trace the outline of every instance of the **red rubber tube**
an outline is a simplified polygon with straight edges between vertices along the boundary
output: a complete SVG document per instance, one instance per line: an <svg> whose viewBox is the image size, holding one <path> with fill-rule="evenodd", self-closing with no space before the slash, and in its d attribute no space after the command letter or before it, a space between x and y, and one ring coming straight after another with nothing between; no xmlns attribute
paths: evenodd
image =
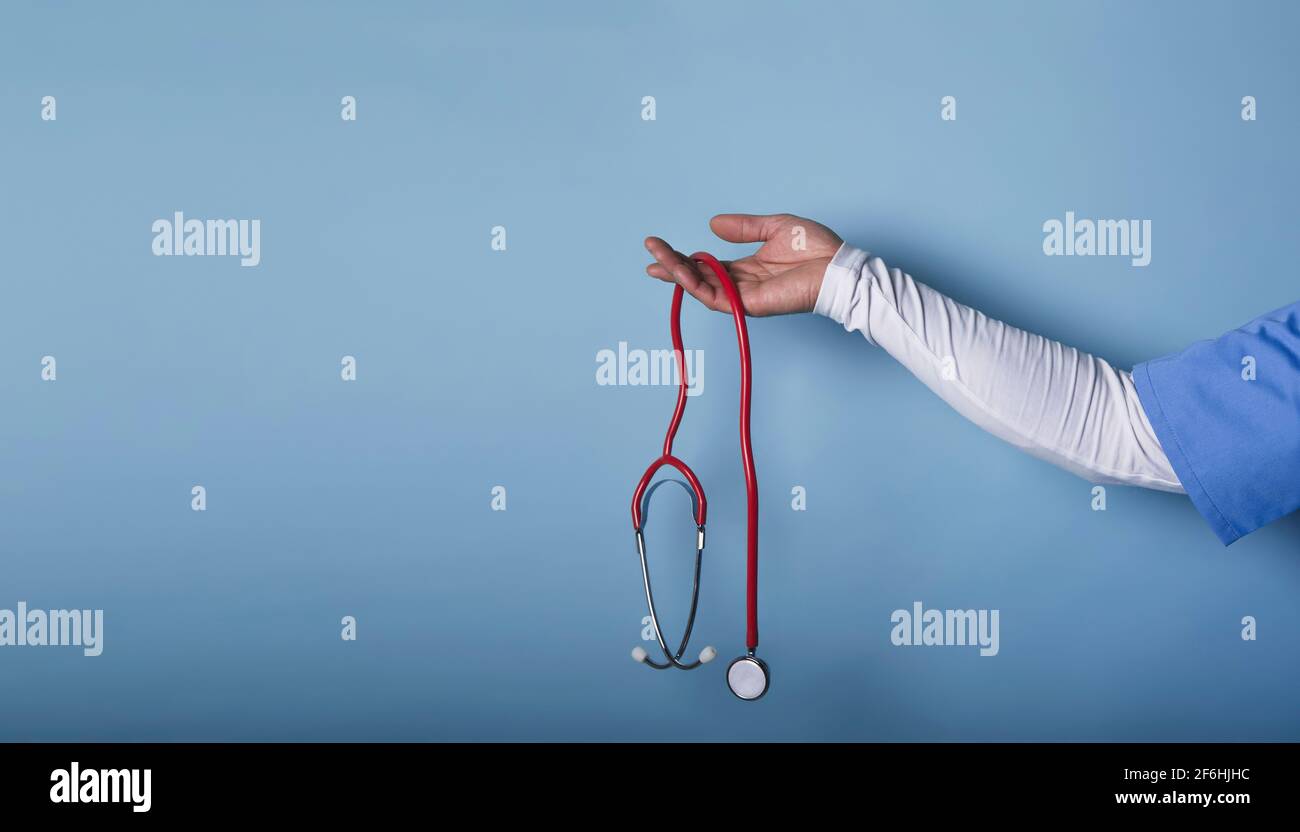
<svg viewBox="0 0 1300 832"><path fill-rule="evenodd" d="M750 349L744 310L736 287L723 265L707 252L698 252L692 255L693 260L711 269L718 278L729 301L737 333L740 370L740 442L747 497L747 570L746 603L747 625L746 646L752 652L758 645L757 602L758 558L758 488L751 441L751 392L752 378ZM654 474L665 464L674 467L686 477L697 498L696 519L699 526L704 526L707 510L705 495L697 477L685 463L673 455L673 443L684 413L687 398L688 382L680 322L680 317L684 291L680 285L675 288L671 311L671 329L673 346L678 364L680 385L676 407L665 438L662 455L650 465L639 482L632 501L632 517L634 529L641 530L643 496Z"/></svg>

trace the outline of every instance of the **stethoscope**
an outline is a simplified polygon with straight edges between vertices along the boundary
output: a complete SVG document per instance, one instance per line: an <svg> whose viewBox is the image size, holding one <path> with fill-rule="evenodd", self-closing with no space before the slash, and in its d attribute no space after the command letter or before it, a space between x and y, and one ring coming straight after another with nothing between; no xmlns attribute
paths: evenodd
<svg viewBox="0 0 1300 832"><path fill-rule="evenodd" d="M665 659L662 663L651 659L643 647L637 645L632 652L633 659L656 669L676 668L690 670L712 661L717 653L712 646L703 647L695 661L682 660L691 636L697 611L703 548L705 544L706 498L700 482L689 466L673 455L673 442L686 407L688 384L680 321L684 291L679 284L674 291L671 310L671 330L674 353L678 365L680 386L675 410L666 435L662 455L651 464L642 477L633 496L631 511L647 604L656 639ZM675 652L668 646L657 614L648 566L643 531L643 501L648 499L647 489L654 474L665 464L674 467L685 477L694 496L694 509L697 531L692 597L683 637ZM770 676L768 666L755 655L758 644L757 609L757 576L758 492L750 435L751 361L745 315L737 289L723 265L709 253L696 252L691 259L710 268L718 278L728 298L735 323L738 341L740 370L740 442L747 494L747 572L746 605L747 619L746 654L732 661L725 677L733 694L744 700L757 700L767 692Z"/></svg>

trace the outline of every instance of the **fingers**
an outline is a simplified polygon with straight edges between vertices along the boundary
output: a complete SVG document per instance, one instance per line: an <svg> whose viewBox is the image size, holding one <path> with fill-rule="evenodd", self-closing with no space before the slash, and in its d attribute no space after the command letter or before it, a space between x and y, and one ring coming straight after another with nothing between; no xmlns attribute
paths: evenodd
<svg viewBox="0 0 1300 832"><path fill-rule="evenodd" d="M742 214L719 214L710 219L710 227L717 236L729 242L738 243L767 242L791 216L784 214L764 215Z"/></svg>
<svg viewBox="0 0 1300 832"><path fill-rule="evenodd" d="M701 281L702 277L695 267L694 263L675 250L660 238L652 236L646 239L645 244L647 249L655 258L661 269L669 275L672 280L682 285L684 289L691 291L693 287Z"/></svg>
<svg viewBox="0 0 1300 832"><path fill-rule="evenodd" d="M662 281L671 283L675 283L672 277L662 266L655 262L646 266L646 272L651 276Z"/></svg>
<svg viewBox="0 0 1300 832"><path fill-rule="evenodd" d="M648 237L644 244L657 262L646 267L647 274L658 279L676 283L707 307L719 311L728 311L730 307L714 275L674 249L659 237Z"/></svg>
<svg viewBox="0 0 1300 832"><path fill-rule="evenodd" d="M686 291L708 306L712 306L716 295L714 288L707 282L695 263L676 251L662 239L657 237L648 237L645 242L647 250L655 257L658 274L651 272L652 276L668 279L678 284Z"/></svg>

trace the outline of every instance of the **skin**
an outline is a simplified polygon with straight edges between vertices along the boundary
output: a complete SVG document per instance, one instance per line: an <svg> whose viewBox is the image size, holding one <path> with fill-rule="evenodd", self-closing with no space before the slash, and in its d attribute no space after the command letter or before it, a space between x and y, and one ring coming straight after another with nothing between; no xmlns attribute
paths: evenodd
<svg viewBox="0 0 1300 832"><path fill-rule="evenodd" d="M719 214L709 221L715 236L732 243L763 243L755 253L735 261L722 261L736 285L746 314L753 317L809 312L813 310L826 268L843 241L835 232L815 221L787 214L763 215L739 214ZM709 309L730 314L730 303L720 283L712 271L691 261L689 256L675 250L662 238L652 236L645 239L645 246L656 261L645 268L648 275L663 281L677 284ZM802 250L794 248L802 232Z"/></svg>

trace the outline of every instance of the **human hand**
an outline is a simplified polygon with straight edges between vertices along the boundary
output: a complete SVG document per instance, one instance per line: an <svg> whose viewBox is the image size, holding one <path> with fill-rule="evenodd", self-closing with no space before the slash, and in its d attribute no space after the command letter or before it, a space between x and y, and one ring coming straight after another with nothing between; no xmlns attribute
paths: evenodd
<svg viewBox="0 0 1300 832"><path fill-rule="evenodd" d="M711 218L710 227L720 239L735 243L762 242L762 246L752 255L733 261L722 261L737 288L745 314L755 317L813 311L825 270L842 243L841 238L830 229L814 221L787 214L765 215L721 214ZM676 283L708 308L730 314L731 308L727 296L714 272L676 251L662 238L651 236L644 243L657 262L646 266L647 274L663 281Z"/></svg>

